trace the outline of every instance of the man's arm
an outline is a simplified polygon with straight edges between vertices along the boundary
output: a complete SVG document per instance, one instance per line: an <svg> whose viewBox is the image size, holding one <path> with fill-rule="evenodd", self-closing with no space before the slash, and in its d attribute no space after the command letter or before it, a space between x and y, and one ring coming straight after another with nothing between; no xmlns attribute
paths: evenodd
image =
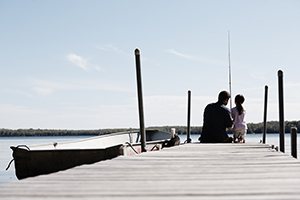
<svg viewBox="0 0 300 200"><path fill-rule="evenodd" d="M233 124L233 120L231 115L231 111L230 113L229 109L226 109L225 124L227 128L231 128Z"/></svg>

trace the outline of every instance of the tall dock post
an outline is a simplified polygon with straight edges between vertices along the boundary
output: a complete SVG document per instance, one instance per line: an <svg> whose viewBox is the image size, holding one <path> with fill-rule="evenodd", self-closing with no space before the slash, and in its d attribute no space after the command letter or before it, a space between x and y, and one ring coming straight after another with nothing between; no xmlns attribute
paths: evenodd
<svg viewBox="0 0 300 200"><path fill-rule="evenodd" d="M142 152L146 152L146 135L144 121L144 117L143 102L142 85L141 70L140 57L140 53L139 49L135 49L135 54L136 68L137 86L138 97L139 115L140 132L141 138L141 148Z"/></svg>
<svg viewBox="0 0 300 200"><path fill-rule="evenodd" d="M263 137L262 141L264 145L266 142L267 126L267 111L268 95L268 87L266 84L265 88L264 103L264 110L263 125Z"/></svg>
<svg viewBox="0 0 300 200"><path fill-rule="evenodd" d="M291 130L291 155L295 158L297 158L297 129L296 127L292 127Z"/></svg>
<svg viewBox="0 0 300 200"><path fill-rule="evenodd" d="M280 150L281 152L285 152L285 141L284 143L285 135L284 117L284 102L283 85L283 73L280 69L278 72L278 83L279 101L279 136Z"/></svg>
<svg viewBox="0 0 300 200"><path fill-rule="evenodd" d="M191 110L191 92L192 91L188 90L188 105L187 120L187 143L191 143L192 139L191 141L190 132L190 126Z"/></svg>

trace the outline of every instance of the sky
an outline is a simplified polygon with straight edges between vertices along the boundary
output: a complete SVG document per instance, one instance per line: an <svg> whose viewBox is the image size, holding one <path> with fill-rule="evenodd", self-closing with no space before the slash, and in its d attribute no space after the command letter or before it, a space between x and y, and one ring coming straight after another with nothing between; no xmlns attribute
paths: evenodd
<svg viewBox="0 0 300 200"><path fill-rule="evenodd" d="M300 77L300 1L294 0L185 0L174 0L170 1L152 0L0 0L0 128L85 129L118 128L139 128L139 123L134 49L138 48L141 52L141 64L145 122L146 127L180 125L184 127L187 123L187 94L189 89L192 93L191 112L191 126L202 126L204 109L207 104L217 101L218 92L229 89L228 33L230 32L230 50L232 85L232 96L241 94L245 96L246 121L256 123L263 121L264 96L265 85L269 86L268 107L268 121L278 120L278 70L283 70L284 88L284 120L300 120Z"/></svg>

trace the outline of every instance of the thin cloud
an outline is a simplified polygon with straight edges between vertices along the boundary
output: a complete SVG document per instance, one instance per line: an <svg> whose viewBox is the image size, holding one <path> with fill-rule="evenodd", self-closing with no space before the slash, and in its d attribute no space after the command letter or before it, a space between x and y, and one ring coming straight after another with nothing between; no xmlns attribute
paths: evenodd
<svg viewBox="0 0 300 200"><path fill-rule="evenodd" d="M74 53L71 53L67 55L67 60L71 62L73 64L79 67L84 70L87 70L88 68L88 64L87 60L80 56Z"/></svg>
<svg viewBox="0 0 300 200"><path fill-rule="evenodd" d="M293 82L287 81L289 82L286 82L285 86L291 88L295 88L296 89L300 88L300 82Z"/></svg>
<svg viewBox="0 0 300 200"><path fill-rule="evenodd" d="M118 85L110 83L97 82L93 81L75 81L71 83L53 81L41 80L35 80L33 84L32 91L37 94L41 96L48 96L60 91L76 91L80 90L91 91L105 91L124 92L133 92L127 87L122 85Z"/></svg>
<svg viewBox="0 0 300 200"><path fill-rule="evenodd" d="M203 63L207 64L218 65L222 65L222 66L226 64L225 62L213 59L209 59L198 56L188 54L180 52L176 50L172 49L167 49L166 52L172 55L174 55L180 58L190 61Z"/></svg>
<svg viewBox="0 0 300 200"><path fill-rule="evenodd" d="M99 46L95 47L99 50L107 52L113 52L123 55L127 55L125 56L129 55L123 50L118 47L117 47L113 45L109 44L107 45Z"/></svg>
<svg viewBox="0 0 300 200"><path fill-rule="evenodd" d="M184 58L185 59L194 61L198 59L197 58L193 56L179 52L173 49L170 49L166 50L166 52L181 58Z"/></svg>
<svg viewBox="0 0 300 200"><path fill-rule="evenodd" d="M85 58L79 55L74 53L71 53L66 56L67 60L73 64L74 65L84 70L84 71L93 70L98 71L98 72L102 71L102 68L99 66L91 63Z"/></svg>

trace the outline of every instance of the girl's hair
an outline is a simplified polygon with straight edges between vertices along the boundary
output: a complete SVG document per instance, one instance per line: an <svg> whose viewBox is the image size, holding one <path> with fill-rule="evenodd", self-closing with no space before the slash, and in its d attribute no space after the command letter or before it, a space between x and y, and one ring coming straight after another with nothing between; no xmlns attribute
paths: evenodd
<svg viewBox="0 0 300 200"><path fill-rule="evenodd" d="M245 100L244 96L239 94L237 96L236 94L235 101L236 105L239 115L241 115L244 111L244 109L242 105Z"/></svg>

